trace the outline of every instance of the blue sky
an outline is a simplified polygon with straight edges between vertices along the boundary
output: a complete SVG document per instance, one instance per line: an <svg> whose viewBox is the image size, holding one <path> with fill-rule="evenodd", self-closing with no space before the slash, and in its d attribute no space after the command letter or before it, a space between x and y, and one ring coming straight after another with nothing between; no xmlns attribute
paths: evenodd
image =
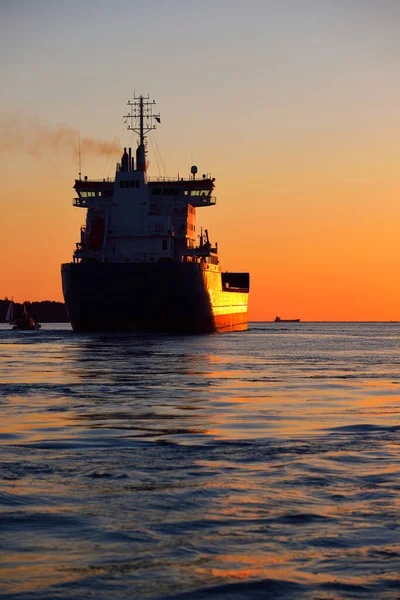
<svg viewBox="0 0 400 600"><path fill-rule="evenodd" d="M279 3L264 1L164 2L90 1L76 2L3 0L1 4L2 110L19 109L52 121L73 119L75 124L106 131L110 118L120 114L121 106L133 90L152 94L172 116L182 115L185 121L194 111L201 111L214 124L225 119L251 120L252 113L265 109L278 112L277 118L300 121L353 117L362 108L367 93L369 110L382 102L390 112L397 103L399 90L399 54L398 27L400 15L400 3L387 0L380 2L363 1L285 0ZM270 121L276 120L272 112Z"/></svg>

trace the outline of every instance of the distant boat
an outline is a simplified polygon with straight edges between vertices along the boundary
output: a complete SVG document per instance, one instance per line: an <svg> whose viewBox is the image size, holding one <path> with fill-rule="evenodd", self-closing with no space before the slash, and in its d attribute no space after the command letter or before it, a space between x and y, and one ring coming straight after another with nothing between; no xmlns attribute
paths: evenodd
<svg viewBox="0 0 400 600"><path fill-rule="evenodd" d="M33 317L28 315L25 303L24 302L23 309L23 313L22 317L17 318L13 320L8 320L9 323L13 325L12 330L37 330L41 328L41 326ZM13 306L9 307L6 317L6 321L10 310L11 310L10 315L13 313ZM14 304L11 301L10 305Z"/></svg>
<svg viewBox="0 0 400 600"><path fill-rule="evenodd" d="M277 323L281 323L296 322L300 322L300 319L282 319L278 316L276 316L275 321Z"/></svg>
<svg viewBox="0 0 400 600"><path fill-rule="evenodd" d="M10 324L11 325L15 325L14 314L14 304L13 300L11 300L8 307L5 319L5 322Z"/></svg>

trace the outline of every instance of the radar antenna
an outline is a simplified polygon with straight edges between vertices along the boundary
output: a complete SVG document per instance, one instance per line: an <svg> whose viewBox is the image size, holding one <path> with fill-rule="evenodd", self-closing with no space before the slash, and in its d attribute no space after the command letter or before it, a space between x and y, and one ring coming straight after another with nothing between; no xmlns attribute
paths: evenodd
<svg viewBox="0 0 400 600"><path fill-rule="evenodd" d="M137 97L134 91L134 96L132 101L128 101L127 105L130 107L130 111L128 115L124 115L125 123L129 121L127 129L133 131L139 135L139 144L144 145L145 141L145 137L147 133L156 128L153 121L154 118L159 123L161 123L160 114L153 114L153 108L156 103L154 100L150 100L149 95L145 97L141 95ZM139 119L139 123L137 126L137 119ZM146 125L143 121L146 120Z"/></svg>
<svg viewBox="0 0 400 600"><path fill-rule="evenodd" d="M136 152L137 170L140 171L146 171L147 167L145 141L145 137L148 132L157 128L154 124L153 119L160 123L161 122L159 114L153 114L153 108L155 104L155 100L150 100L149 96L145 97L141 95L137 97L134 92L133 100L127 103L130 108L129 114L124 115L125 123L129 122L127 129L136 132L139 136L139 144ZM139 119L139 123L137 125L137 119Z"/></svg>

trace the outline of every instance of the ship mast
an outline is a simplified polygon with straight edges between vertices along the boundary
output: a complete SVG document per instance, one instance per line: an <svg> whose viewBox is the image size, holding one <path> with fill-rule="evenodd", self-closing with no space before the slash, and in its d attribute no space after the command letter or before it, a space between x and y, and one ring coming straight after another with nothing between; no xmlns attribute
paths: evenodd
<svg viewBox="0 0 400 600"><path fill-rule="evenodd" d="M129 122L127 129L133 131L139 135L139 142L137 150L137 170L146 171L147 167L145 157L146 151L145 146L146 134L156 128L153 119L160 123L160 114L153 114L153 108L156 103L154 100L150 100L149 94L147 97L141 95L137 97L134 92L133 101L128 101L127 105L130 107L128 115L124 115L125 123ZM139 123L137 127L137 119L139 119Z"/></svg>

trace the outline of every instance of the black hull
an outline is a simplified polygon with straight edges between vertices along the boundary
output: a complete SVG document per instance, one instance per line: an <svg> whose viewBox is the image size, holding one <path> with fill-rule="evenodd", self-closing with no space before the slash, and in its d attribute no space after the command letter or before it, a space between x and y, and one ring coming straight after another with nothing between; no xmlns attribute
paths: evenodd
<svg viewBox="0 0 400 600"><path fill-rule="evenodd" d="M207 271L205 266L192 263L143 263L139 264L91 263L80 263L62 264L62 281L65 303L73 330L77 332L112 332L137 331L193 334L247 329L247 309L248 291L222 291L221 274L215 271Z"/></svg>

